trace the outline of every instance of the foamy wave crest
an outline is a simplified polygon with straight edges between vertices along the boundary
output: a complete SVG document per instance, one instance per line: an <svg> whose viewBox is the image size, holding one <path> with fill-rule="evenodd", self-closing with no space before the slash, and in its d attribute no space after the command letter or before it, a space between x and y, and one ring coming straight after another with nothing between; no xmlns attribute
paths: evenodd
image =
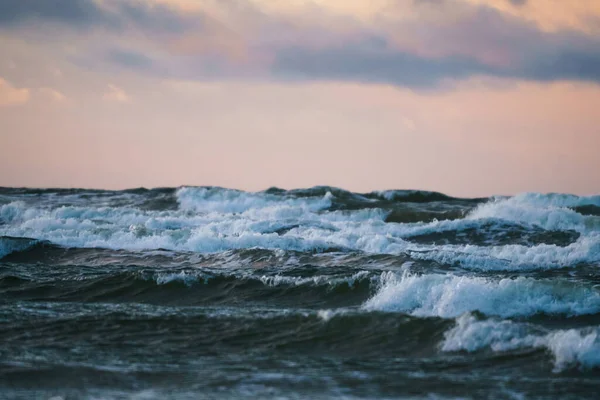
<svg viewBox="0 0 600 400"><path fill-rule="evenodd" d="M338 226L347 224L358 225L358 221L371 218L382 220L384 214L371 211L366 211L345 217L338 212L333 212L324 217L310 211L288 208L284 210L288 215L283 215L272 208L266 208L261 210L251 209L243 213L234 215L216 214L190 214L185 211L148 212L130 208L112 208L108 207L94 208L68 206L49 210L30 207L20 203L10 203L4 210L5 224L0 227L0 235L19 237L31 237L69 247L96 247L133 250L166 249L179 251L216 252L233 249L250 248L280 249L306 251L329 248L341 244L328 240L332 233L339 230Z"/></svg>
<svg viewBox="0 0 600 400"><path fill-rule="evenodd" d="M318 211L330 207L332 195L329 191L323 197L307 198L287 198L280 195L261 193L250 193L231 189L217 188L193 187L182 187L176 191L177 200L181 209L191 211L208 213L212 212L225 213L241 213L253 209L263 209L268 207L287 208L293 208L308 211Z"/></svg>
<svg viewBox="0 0 600 400"><path fill-rule="evenodd" d="M266 286L302 286L306 285L315 286L336 286L345 284L351 288L360 281L364 279L369 279L369 272L364 270L356 272L350 276L341 276L319 275L307 277L284 275L264 275L233 271L229 272L221 272L213 271L209 272L200 270L196 272L188 271L184 271L169 273L168 272L157 274L154 278L157 284L161 285L173 282L181 282L187 285L200 282L205 284L209 283L211 279L228 278L243 280L254 280L259 281Z"/></svg>
<svg viewBox="0 0 600 400"><path fill-rule="evenodd" d="M541 244L533 246L515 245L494 246L486 247L470 245L448 245L431 247L427 246L415 247L408 250L416 250L411 254L412 258L435 261L444 264L457 264L467 269L476 270L523 270L556 269L576 265L580 263L595 263L600 262L600 234L594 233L587 236L582 236L575 242L563 247L555 245Z"/></svg>
<svg viewBox="0 0 600 400"><path fill-rule="evenodd" d="M570 316L589 314L600 312L600 295L595 289L583 287L564 281L552 280L539 280L521 277L510 279L493 280L481 277L429 274L431 275L412 275L406 272L399 276L389 271L381 275L380 287L376 294L363 305L364 309L371 310L407 313L417 316L435 316L445 318L452 318L467 312L478 311L485 314L504 317L527 316L538 314L558 314Z"/></svg>
<svg viewBox="0 0 600 400"><path fill-rule="evenodd" d="M204 276L197 274L192 274L186 271L182 271L177 273L164 273L158 274L155 278L156 283L159 285L163 285L168 284L174 282L179 282L183 283L187 286L191 286L191 285L200 281L207 283L209 279L208 276Z"/></svg>
<svg viewBox="0 0 600 400"><path fill-rule="evenodd" d="M13 201L13 202L0 206L0 223L5 223L5 224L29 218L33 216L23 201Z"/></svg>
<svg viewBox="0 0 600 400"><path fill-rule="evenodd" d="M576 207L590 205L600 206L600 195L586 196L580 196L568 194L552 193L545 194L541 193L522 193L511 198L516 202L524 202L543 207Z"/></svg>
<svg viewBox="0 0 600 400"><path fill-rule="evenodd" d="M599 329L595 327L544 332L527 324L508 321L484 320L477 320L472 314L465 314L456 319L456 326L444 334L445 338L441 345L441 351L463 351L472 352L487 348L495 352L503 352L533 348L543 348L550 352L554 358L555 372L577 366L588 368L600 367L600 346Z"/></svg>
<svg viewBox="0 0 600 400"><path fill-rule="evenodd" d="M260 276L259 280L264 284L269 286L290 285L294 286L309 285L319 286L320 285L336 286L344 284L351 288L359 281L366 278L369 274L368 271L360 271L349 277L334 277L323 275L308 277L302 277L278 275L266 276L267 275Z"/></svg>
<svg viewBox="0 0 600 400"><path fill-rule="evenodd" d="M589 205L600 206L600 196L581 197L572 195L556 194L525 193L508 198L496 198L486 203L480 205L468 215L466 219L501 219L524 224L535 225L550 230L575 230L583 232L600 229L600 218L593 216L584 216L569 208Z"/></svg>

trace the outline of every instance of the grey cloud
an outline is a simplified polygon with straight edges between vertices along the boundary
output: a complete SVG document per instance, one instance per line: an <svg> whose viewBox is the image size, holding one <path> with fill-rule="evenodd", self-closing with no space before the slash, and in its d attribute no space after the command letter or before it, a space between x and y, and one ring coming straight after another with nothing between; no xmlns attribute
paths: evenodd
<svg viewBox="0 0 600 400"><path fill-rule="evenodd" d="M2 0L0 3L0 26L15 25L30 20L48 20L71 25L78 27L82 27L99 24L106 25L104 24L112 25L117 23L110 15L103 10L93 0Z"/></svg>
<svg viewBox="0 0 600 400"><path fill-rule="evenodd" d="M461 56L454 56L439 58L425 58L399 51L372 52L359 50L352 47L323 50L314 50L299 48L292 48L278 51L272 71L277 76L281 78L304 80L339 80L369 83L384 83L413 88L433 88L445 79L463 79L476 75L482 75L523 79L537 81L575 80L600 83L600 48L593 53L562 49L553 55L534 55L528 58L522 63L504 67L496 67L485 64L473 58Z"/></svg>
<svg viewBox="0 0 600 400"><path fill-rule="evenodd" d="M510 3L516 6L522 6L526 4L528 0L508 0Z"/></svg>
<svg viewBox="0 0 600 400"><path fill-rule="evenodd" d="M542 81L567 80L576 80L594 82L600 83L600 48L588 52L574 49L565 49L553 55L549 55L533 59L520 70L522 77L533 80Z"/></svg>
<svg viewBox="0 0 600 400"><path fill-rule="evenodd" d="M415 88L434 88L447 79L465 79L476 74L538 81L575 80L600 83L600 38L571 31L542 32L535 25L488 7L462 5L471 8L454 24L428 24L421 20L405 26L379 26L362 32L357 27L351 43L343 37L336 37L335 29L327 33L328 37L319 48L300 38L316 36L316 31L299 32L288 40L262 41L251 34L241 36L247 45L248 59L239 62L217 52L201 52L175 55L168 50L161 36L152 37L156 33L167 34L176 39L188 31L203 34L207 42L218 36L209 34L211 29L201 13L183 14L174 8L135 1L113 0L102 3L86 0L0 0L0 26L12 26L28 20L46 19L78 28L99 26L124 30L131 26L144 29L144 36L151 36L153 40L126 43L127 35L123 35L123 44L129 50L96 51L85 64L92 69L99 55L116 68L136 69L143 73L174 78L203 80L218 79L339 80L372 83L382 83ZM426 57L392 47L393 39L401 36L425 38L419 45L436 47L431 53L439 57ZM250 19L265 32L282 32L286 23L267 15L244 9L244 16ZM455 3L442 0L413 0L444 7L454 7ZM269 68L260 63L252 65L253 58L273 60ZM503 62L489 63L481 54L496 56ZM156 57L145 56L143 48L150 49ZM520 4L526 1L509 0ZM163 46L162 51L154 51Z"/></svg>
<svg viewBox="0 0 600 400"><path fill-rule="evenodd" d="M600 83L600 39L580 33L569 31L550 33L542 32L535 26L487 7L479 7L468 14L469 18L450 26L409 27L395 34L400 35L425 29L438 48L446 46L452 50L457 43L464 49L470 49L467 56L460 52L440 57L424 57L380 44L389 41L384 37L372 37L366 34L364 40L343 46L321 49L297 46L277 49L272 72L279 77L291 79L324 80L343 80L389 84L417 88L430 88L436 86L445 79L463 79L475 75L483 75L541 81L576 80ZM475 55L483 53L494 54L494 50L511 61L508 65L486 63ZM386 38L393 39L392 33Z"/></svg>
<svg viewBox="0 0 600 400"><path fill-rule="evenodd" d="M278 53L272 71L278 78L301 80L337 80L367 83L384 83L400 86L416 88L432 88L438 86L444 79L463 79L476 75L482 75L538 81L576 80L600 83L600 51L592 54L573 51L562 51L554 56L535 56L525 63L507 67L495 67L484 64L472 58L461 56L454 56L435 59L425 58L402 52L362 52L349 47L319 51L298 48L282 50Z"/></svg>
<svg viewBox="0 0 600 400"><path fill-rule="evenodd" d="M108 52L107 57L108 61L112 63L117 64L129 68L145 70L148 70L152 68L154 63L152 59L140 53L132 51L127 51L119 49L113 49Z"/></svg>
<svg viewBox="0 0 600 400"><path fill-rule="evenodd" d="M96 0L0 0L0 27L13 27L23 23L39 21L50 21L69 27L79 29L87 29L100 27L122 31L131 26L155 33L168 33L179 34L198 26L202 23L202 16L197 14L190 16L182 14L177 10L165 5L150 4L139 0L113 0L101 3Z"/></svg>
<svg viewBox="0 0 600 400"><path fill-rule="evenodd" d="M474 74L499 74L500 72L477 61L468 57L454 56L437 59L428 59L408 53L396 51L389 49L368 49L363 46L347 46L338 48L323 50L313 50L298 48L285 49L278 52L273 67L272 71L277 77L290 79L329 80L341 80L356 81L366 83L386 83L401 86L420 88L428 88L436 86L444 79L462 79Z"/></svg>
<svg viewBox="0 0 600 400"><path fill-rule="evenodd" d="M203 22L203 16L200 14L195 14L191 16L186 16L165 5L148 5L138 1L134 2L122 2L119 7L119 14L123 16L128 20L138 25L143 26L150 27L155 30L177 34L181 34Z"/></svg>

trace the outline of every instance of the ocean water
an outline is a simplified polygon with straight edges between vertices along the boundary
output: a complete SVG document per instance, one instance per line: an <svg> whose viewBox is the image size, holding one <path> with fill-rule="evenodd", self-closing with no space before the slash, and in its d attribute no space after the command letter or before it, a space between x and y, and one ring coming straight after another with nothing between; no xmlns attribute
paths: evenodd
<svg viewBox="0 0 600 400"><path fill-rule="evenodd" d="M123 191L0 189L0 399L189 399L252 398L271 399L362 399L381 398L452 399L599 398L600 388L600 196L525 193L510 197L460 199L433 192L387 191L358 194L330 187L286 191L277 188L252 193L209 186Z"/></svg>

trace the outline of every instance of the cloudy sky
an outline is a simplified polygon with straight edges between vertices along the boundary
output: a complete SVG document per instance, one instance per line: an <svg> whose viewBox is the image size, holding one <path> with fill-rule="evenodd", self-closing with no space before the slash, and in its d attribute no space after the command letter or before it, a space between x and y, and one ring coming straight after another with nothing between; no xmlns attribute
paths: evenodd
<svg viewBox="0 0 600 400"><path fill-rule="evenodd" d="M0 186L125 188L209 184L257 191L274 185L285 188L331 185L357 191L394 188L428 189L464 196L517 193L522 191L600 193L600 0L31 0L1 0L0 9Z"/></svg>

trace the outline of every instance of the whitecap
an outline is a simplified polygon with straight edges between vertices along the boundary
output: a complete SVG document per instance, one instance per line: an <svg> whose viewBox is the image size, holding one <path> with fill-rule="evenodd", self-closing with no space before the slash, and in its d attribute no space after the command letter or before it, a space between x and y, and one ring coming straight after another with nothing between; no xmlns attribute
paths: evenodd
<svg viewBox="0 0 600 400"><path fill-rule="evenodd" d="M381 275L380 288L362 307L367 310L405 313L417 316L451 318L458 316L466 312L477 311L487 315L506 317L529 316L542 313L547 314L557 314L569 316L591 314L600 312L600 294L595 289L560 280L539 280L524 277L497 279L478 277L434 274L416 275L405 273L400 275L390 272L386 272Z"/></svg>
<svg viewBox="0 0 600 400"><path fill-rule="evenodd" d="M446 332L444 340L439 347L445 352L460 351L472 352L488 348L495 352L503 352L528 349L542 348L549 352L554 358L554 370L557 372L577 366L584 368L593 368L600 367L600 340L598 327L590 327L579 329L557 330L546 332L527 324L510 321L486 320L477 320L472 314L465 314L456 319L456 326Z"/></svg>

